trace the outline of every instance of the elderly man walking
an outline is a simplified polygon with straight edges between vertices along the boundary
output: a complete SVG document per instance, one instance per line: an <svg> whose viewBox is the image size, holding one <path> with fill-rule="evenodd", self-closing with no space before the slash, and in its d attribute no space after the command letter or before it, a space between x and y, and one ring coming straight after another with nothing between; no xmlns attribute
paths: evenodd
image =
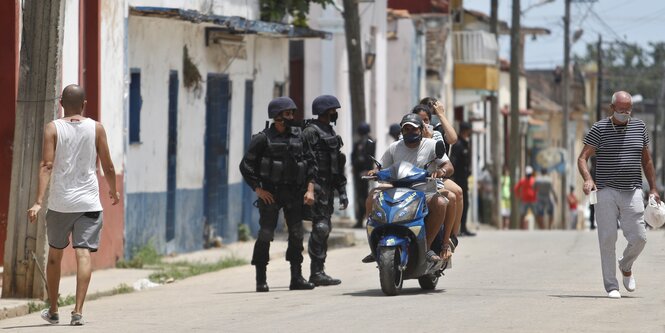
<svg viewBox="0 0 665 333"><path fill-rule="evenodd" d="M628 243L618 264L623 276L623 285L627 291L632 292L636 289L636 282L632 272L632 266L646 244L646 232L644 218L644 207L642 191L642 168L647 179L651 194L661 201L655 184L655 172L648 146L649 140L645 124L642 120L631 118L632 106L632 96L624 91L613 93L611 107L613 113L611 117L600 120L594 124L584 139L584 147L578 159L578 168L584 180L583 190L587 195L597 190L597 201L595 209L601 257L602 271L605 289L609 298L620 298L619 285L616 276L616 256L615 249L617 237L616 224L618 220ZM588 158L596 154L596 181L593 180L587 166Z"/></svg>

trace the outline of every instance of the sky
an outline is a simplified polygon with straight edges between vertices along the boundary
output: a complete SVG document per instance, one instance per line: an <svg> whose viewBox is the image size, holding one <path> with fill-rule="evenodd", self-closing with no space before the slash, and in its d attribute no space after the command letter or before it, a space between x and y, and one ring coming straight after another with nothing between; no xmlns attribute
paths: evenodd
<svg viewBox="0 0 665 333"><path fill-rule="evenodd" d="M602 34L603 42L610 42L618 40L639 44L646 48L649 41L665 41L665 0L597 0L593 2L586 0L572 0L571 7L571 38L573 31L581 28L583 32L581 39L572 45L571 52L571 60L572 54L585 55L587 43L597 43L599 34ZM547 28L551 31L551 35L539 36L534 42L529 36L525 43L525 65L526 69L545 68L552 68L563 64L563 18L565 9L564 0L554 0L556 1L532 8L522 15L521 22L523 26ZM481 11L489 15L491 0L464 0L464 8ZM512 0L499 0L499 19L511 25L512 5ZM500 38L501 58L510 59L510 39L508 35ZM521 0L521 9L524 9L543 0Z"/></svg>

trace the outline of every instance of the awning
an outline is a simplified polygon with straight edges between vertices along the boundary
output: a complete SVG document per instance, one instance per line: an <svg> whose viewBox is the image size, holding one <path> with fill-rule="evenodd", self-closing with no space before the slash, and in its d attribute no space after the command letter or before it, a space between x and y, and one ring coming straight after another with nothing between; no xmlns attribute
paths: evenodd
<svg viewBox="0 0 665 333"><path fill-rule="evenodd" d="M128 15L160 18L173 19L195 23L211 23L231 34L254 34L271 37L300 38L313 38L332 39L332 33L328 32L278 23L250 20L236 16L225 16L205 14L195 10L186 10L177 8L157 7L130 7Z"/></svg>

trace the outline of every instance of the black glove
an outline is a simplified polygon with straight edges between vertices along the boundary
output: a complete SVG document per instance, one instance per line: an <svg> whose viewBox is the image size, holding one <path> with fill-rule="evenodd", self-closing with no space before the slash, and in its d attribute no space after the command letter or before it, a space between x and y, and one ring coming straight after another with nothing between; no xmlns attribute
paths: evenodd
<svg viewBox="0 0 665 333"><path fill-rule="evenodd" d="M349 203L348 198L346 193L341 193L339 196L340 208L341 210L345 210L348 206Z"/></svg>

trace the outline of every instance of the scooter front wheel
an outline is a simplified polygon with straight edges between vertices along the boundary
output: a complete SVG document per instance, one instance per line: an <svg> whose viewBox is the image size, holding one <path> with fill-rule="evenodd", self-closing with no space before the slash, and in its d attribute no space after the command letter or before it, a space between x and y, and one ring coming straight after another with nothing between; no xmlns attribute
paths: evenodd
<svg viewBox="0 0 665 333"><path fill-rule="evenodd" d="M379 258L378 262L381 288L384 293L389 296L393 296L398 295L402 288L403 282L403 273L399 268L401 260L401 248L397 247L381 247L379 250Z"/></svg>

